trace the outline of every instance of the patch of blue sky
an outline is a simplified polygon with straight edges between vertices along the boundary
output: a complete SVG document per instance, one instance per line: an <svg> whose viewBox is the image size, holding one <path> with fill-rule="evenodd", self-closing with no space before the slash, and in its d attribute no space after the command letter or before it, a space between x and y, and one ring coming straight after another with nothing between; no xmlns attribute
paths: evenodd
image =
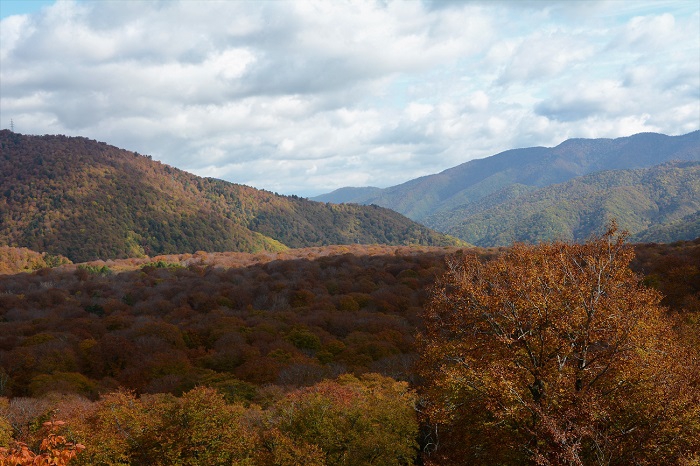
<svg viewBox="0 0 700 466"><path fill-rule="evenodd" d="M372 105L376 107L388 107L396 109L403 109L407 104L413 100L411 94L410 90L417 84L418 80L415 75L404 75L402 74L392 79L386 88L383 98L374 100L372 101Z"/></svg>
<svg viewBox="0 0 700 466"><path fill-rule="evenodd" d="M15 15L22 15L35 13L48 6L52 5L57 2L51 0L0 0L0 19Z"/></svg>
<svg viewBox="0 0 700 466"><path fill-rule="evenodd" d="M658 0L650 2L646 1L636 2L638 1L614 2L614 9L610 15L615 17L617 21L625 22L635 17L667 14L669 13L677 17L691 16L698 13L698 4L697 0Z"/></svg>

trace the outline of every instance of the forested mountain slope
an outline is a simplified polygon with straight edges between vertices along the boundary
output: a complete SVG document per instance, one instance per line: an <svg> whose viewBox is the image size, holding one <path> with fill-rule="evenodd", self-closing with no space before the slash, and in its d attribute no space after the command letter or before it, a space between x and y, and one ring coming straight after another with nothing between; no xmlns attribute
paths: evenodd
<svg viewBox="0 0 700 466"><path fill-rule="evenodd" d="M504 202L509 202L524 194L546 186L565 182L577 177L602 171L647 168L670 161L700 161L700 130L681 136L669 136L652 133L644 133L616 139L570 139L553 148L538 147L509 150L484 159L474 160L436 174L415 179L400 185L379 190L353 190L345 188L313 199L323 201L374 204L390 208L440 231L453 233L460 230L466 219L477 213L485 212ZM468 242L471 236L460 237ZM576 211L569 215L579 215Z"/></svg>
<svg viewBox="0 0 700 466"><path fill-rule="evenodd" d="M653 242L668 243L676 241L688 241L700 237L700 210L681 218L673 220L657 225L652 226L647 229L631 236L631 240L637 242Z"/></svg>
<svg viewBox="0 0 700 466"><path fill-rule="evenodd" d="M289 247L358 243L449 245L459 242L432 231L390 210L374 206L329 205L294 197L290 197L210 178L202 178L152 160L148 157L85 138L60 136L27 136L4 130L0 133L0 245L23 247L65 256L74 261L130 257L170 253L184 253L198 251L239 251L282 250Z"/></svg>
<svg viewBox="0 0 700 466"><path fill-rule="evenodd" d="M542 188L499 203L482 202L483 209L455 209L432 218L431 224L440 225L449 233L481 246L508 245L515 241L535 243L554 240L581 241L600 230L612 219L616 219L621 228L628 230L633 237L643 241L662 240L693 239L700 236L696 214L700 209L700 162L674 162L646 169L605 171L575 178L567 182Z"/></svg>

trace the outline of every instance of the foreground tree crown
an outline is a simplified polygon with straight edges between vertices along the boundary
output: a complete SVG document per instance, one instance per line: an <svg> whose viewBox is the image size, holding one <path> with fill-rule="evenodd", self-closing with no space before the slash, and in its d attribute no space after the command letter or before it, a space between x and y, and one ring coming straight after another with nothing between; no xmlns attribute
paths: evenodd
<svg viewBox="0 0 700 466"><path fill-rule="evenodd" d="M421 369L425 382L425 414L434 428L429 461L440 464L508 464L690 464L698 460L700 425L698 407L698 355L681 347L660 303L660 294L641 285L639 278L628 267L634 253L613 225L606 233L583 244L552 243L533 246L518 244L494 261L483 263L474 255L457 256L448 261L448 270L435 286L425 314L427 328L420 339Z"/></svg>

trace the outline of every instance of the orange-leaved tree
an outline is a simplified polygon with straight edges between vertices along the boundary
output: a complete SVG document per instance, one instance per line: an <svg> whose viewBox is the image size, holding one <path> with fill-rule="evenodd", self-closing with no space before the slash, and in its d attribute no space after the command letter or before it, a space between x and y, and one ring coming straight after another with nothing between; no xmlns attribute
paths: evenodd
<svg viewBox="0 0 700 466"><path fill-rule="evenodd" d="M39 454L32 452L26 443L18 442L10 448L0 447L0 466L28 466L32 465L59 466L65 466L81 452L86 448L81 444L68 441L65 437L54 432L66 423L62 421L50 421L42 424L48 431L46 437L42 440Z"/></svg>
<svg viewBox="0 0 700 466"><path fill-rule="evenodd" d="M641 285L639 278L627 267L634 253L612 224L608 232L583 244L552 243L533 246L517 244L495 260L483 263L476 256L460 255L448 261L448 271L435 285L425 314L426 330L420 337L421 371L425 381L423 393L425 413L435 432L426 458L431 464L540 464L544 465L633 464L670 464L697 459L700 434L698 354L681 346L659 303L660 294Z"/></svg>

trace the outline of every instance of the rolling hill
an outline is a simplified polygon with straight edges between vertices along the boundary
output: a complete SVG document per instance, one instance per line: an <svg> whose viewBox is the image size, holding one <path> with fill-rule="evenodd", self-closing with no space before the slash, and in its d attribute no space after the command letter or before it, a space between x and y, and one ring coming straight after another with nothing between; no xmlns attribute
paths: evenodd
<svg viewBox="0 0 700 466"><path fill-rule="evenodd" d="M339 205L319 203L293 196L282 196L269 192L210 178L203 178L152 160L148 157L86 138L59 136L29 136L1 130L0 139L0 245L22 247L64 256L74 261L202 251L276 251L299 247L358 243L444 245L461 244L458 240L437 233L391 210L375 206Z"/></svg>
<svg viewBox="0 0 700 466"><path fill-rule="evenodd" d="M556 240L583 240L603 230L608 222L613 218L638 241L674 241L680 239L693 239L700 236L697 226L697 214L700 210L700 162L674 162L646 169L605 171L578 177L564 183L548 186L482 209L472 209L473 214L465 216L465 210L457 208L435 221L445 225L445 231L480 246L506 246L517 240L532 243ZM688 224L694 217L696 227L674 232L673 227Z"/></svg>
<svg viewBox="0 0 700 466"><path fill-rule="evenodd" d="M534 235L513 230L483 237L472 232L490 227L474 223L494 216L494 209L506 210L515 205L523 206L536 201L535 191L595 173L647 168L673 161L700 161L700 130L681 136L669 136L653 133L643 133L618 139L570 139L553 148L538 147L509 150L484 159L474 160L436 174L418 178L396 186L383 189L376 188L342 189L312 199L320 201L347 202L379 205L393 209L436 230L455 235L466 241L482 238L475 244L494 245L503 243L495 237L526 241L536 237L550 237L550 234ZM694 228L682 226L683 220L674 218L674 227L664 228L663 238L683 239L693 234ZM666 220L650 217L628 225L620 218L622 227L636 232L642 223L652 230L644 237L652 241L655 237L652 223ZM579 209L592 209L578 202L567 207L560 204L558 210L577 209L565 214L569 217L586 215ZM559 231L558 235L578 240L588 229ZM623 213L622 217L644 215L636 212ZM672 231L686 231L681 237L673 237ZM538 214L544 218L551 214L543 211ZM632 209L635 203L625 206ZM616 213L611 210L606 215Z"/></svg>

